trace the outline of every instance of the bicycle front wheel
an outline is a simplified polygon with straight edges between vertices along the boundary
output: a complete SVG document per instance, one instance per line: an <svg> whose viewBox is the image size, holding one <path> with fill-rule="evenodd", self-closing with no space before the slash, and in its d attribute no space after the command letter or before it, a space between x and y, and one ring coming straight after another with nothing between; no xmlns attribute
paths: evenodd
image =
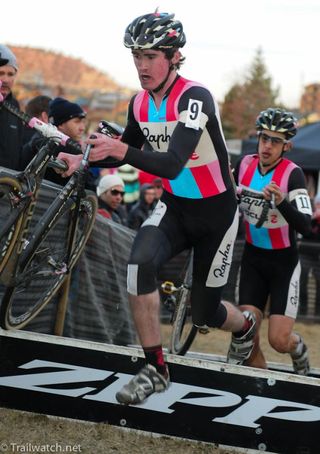
<svg viewBox="0 0 320 454"><path fill-rule="evenodd" d="M28 251L28 255L18 273L13 286L7 287L2 302L0 310L0 324L3 329L20 329L27 325L47 304L58 291L64 280L66 273L70 271L75 264L81 253L92 230L96 216L97 206L96 196L89 195L81 200L77 221L77 226L72 250L68 259L68 250L70 238L71 218L75 204L70 205L56 216L49 229L36 243L32 250Z"/></svg>
<svg viewBox="0 0 320 454"><path fill-rule="evenodd" d="M169 348L170 353L178 355L185 355L192 343L197 333L197 327L193 325L191 314L190 295L190 289L183 285L176 297L176 306L173 318L173 325Z"/></svg>
<svg viewBox="0 0 320 454"><path fill-rule="evenodd" d="M16 202L18 199L18 194L21 190L21 185L17 180L9 176L2 176L0 179L0 273L2 272L11 254L18 237L21 227L23 219L23 211L18 209Z"/></svg>

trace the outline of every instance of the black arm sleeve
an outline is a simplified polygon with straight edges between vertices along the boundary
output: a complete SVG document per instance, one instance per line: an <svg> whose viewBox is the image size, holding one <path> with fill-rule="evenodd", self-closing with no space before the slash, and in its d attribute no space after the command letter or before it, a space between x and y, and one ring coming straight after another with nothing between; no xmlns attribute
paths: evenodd
<svg viewBox="0 0 320 454"><path fill-rule="evenodd" d="M290 201L284 199L277 207L280 212L286 220L290 226L292 228L303 235L308 235L311 230L311 216L303 213L298 210L295 200ZM293 170L289 178L288 187L289 192L296 189L306 189L305 181L303 173L300 168L295 168L297 169Z"/></svg>

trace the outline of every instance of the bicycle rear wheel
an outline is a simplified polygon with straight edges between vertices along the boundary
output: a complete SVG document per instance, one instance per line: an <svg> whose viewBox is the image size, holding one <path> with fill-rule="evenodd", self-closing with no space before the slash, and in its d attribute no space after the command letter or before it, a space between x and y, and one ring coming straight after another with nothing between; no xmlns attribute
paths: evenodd
<svg viewBox="0 0 320 454"><path fill-rule="evenodd" d="M178 355L185 355L192 343L197 333L198 329L193 324L191 315L190 296L190 289L183 284L176 297L176 306L173 318L173 324L169 347L169 352Z"/></svg>
<svg viewBox="0 0 320 454"><path fill-rule="evenodd" d="M0 273L2 272L11 254L18 237L21 227L23 219L23 210L19 211L16 205L16 202L18 194L21 190L21 185L15 178L8 176L1 176L0 179Z"/></svg>
<svg viewBox="0 0 320 454"><path fill-rule="evenodd" d="M97 201L95 196L89 195L81 200L76 232L72 251L68 260L69 235L71 224L71 218L75 203L69 205L57 216L47 232L40 238L33 250L29 251L23 266L19 271L15 280L14 286L7 287L2 302L0 310L0 324L3 329L20 329L27 325L46 305L57 292L62 284L68 270L72 269L79 257L93 228L97 209Z"/></svg>

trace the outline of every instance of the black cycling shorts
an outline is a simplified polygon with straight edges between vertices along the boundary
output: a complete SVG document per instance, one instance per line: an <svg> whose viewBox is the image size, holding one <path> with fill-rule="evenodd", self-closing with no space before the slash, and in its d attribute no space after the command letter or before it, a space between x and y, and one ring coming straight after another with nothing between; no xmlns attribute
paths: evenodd
<svg viewBox="0 0 320 454"><path fill-rule="evenodd" d="M157 289L157 273L160 267L171 258L183 250L193 247L194 251L193 268L193 282L191 296L193 322L198 325L217 326L215 316L220 304L223 287L227 283L232 258L233 248L238 226L238 214L237 205L233 188L223 193L213 197L201 199L189 199L174 196L166 192L158 203L150 218L145 221L136 236L132 249L128 267L128 293L135 295L149 294ZM225 321L219 320L219 326Z"/></svg>
<svg viewBox="0 0 320 454"><path fill-rule="evenodd" d="M297 314L299 301L299 285L301 269L298 254L296 248L289 248L273 250L258 248L246 242L241 264L239 291L239 305L252 305L264 312L269 297L270 295L270 314L286 315L295 319Z"/></svg>

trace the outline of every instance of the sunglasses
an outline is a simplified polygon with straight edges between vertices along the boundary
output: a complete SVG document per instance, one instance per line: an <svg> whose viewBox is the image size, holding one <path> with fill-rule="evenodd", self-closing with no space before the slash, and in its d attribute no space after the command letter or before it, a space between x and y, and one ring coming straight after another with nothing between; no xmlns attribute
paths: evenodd
<svg viewBox="0 0 320 454"><path fill-rule="evenodd" d="M272 137L264 133L260 132L259 135L259 136L264 144L268 143L270 141L271 144L274 145L278 145L282 144L283 145L288 143L288 141L284 139L277 137Z"/></svg>
<svg viewBox="0 0 320 454"><path fill-rule="evenodd" d="M116 196L121 195L123 197L125 193L124 191L120 191L116 189L111 189L111 191L110 191L112 196Z"/></svg>

